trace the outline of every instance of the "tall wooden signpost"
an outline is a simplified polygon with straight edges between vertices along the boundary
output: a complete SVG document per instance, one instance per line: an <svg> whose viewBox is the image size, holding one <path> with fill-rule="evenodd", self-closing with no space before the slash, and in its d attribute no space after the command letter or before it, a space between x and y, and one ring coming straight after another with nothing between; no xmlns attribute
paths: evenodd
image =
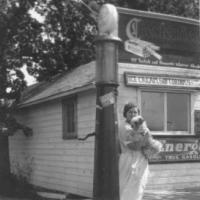
<svg viewBox="0 0 200 200"><path fill-rule="evenodd" d="M104 4L100 9L98 21L99 35L96 40L96 81L97 97L96 104L97 102L96 115L96 126L95 149L94 177L93 194L94 200L119 200L119 183L118 160L119 156L118 135L118 129L116 109L116 104L117 96L116 98L118 83L118 69L117 65L118 61L118 46L121 40L117 37L118 27L118 18L117 11L115 7L109 4Z"/></svg>

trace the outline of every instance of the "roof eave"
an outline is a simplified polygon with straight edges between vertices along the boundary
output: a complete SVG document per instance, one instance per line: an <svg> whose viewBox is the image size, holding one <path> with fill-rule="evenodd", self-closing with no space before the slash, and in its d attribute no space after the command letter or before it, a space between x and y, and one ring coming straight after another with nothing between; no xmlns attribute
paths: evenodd
<svg viewBox="0 0 200 200"><path fill-rule="evenodd" d="M75 94L89 90L97 88L95 86L95 82L91 82L86 85L79 87L71 89L71 90L60 92L56 94L50 95L50 96L35 100L26 102L26 101L19 104L18 105L19 110L21 108L29 107L35 105L49 101L57 99L71 95Z"/></svg>
<svg viewBox="0 0 200 200"><path fill-rule="evenodd" d="M120 13L127 14L135 15L139 17L143 17L156 19L172 21L174 22L185 23L199 26L199 20L190 18L182 17L183 16L178 16L170 14L165 14L156 12L148 11L144 11L132 9L117 7L119 8L117 8Z"/></svg>

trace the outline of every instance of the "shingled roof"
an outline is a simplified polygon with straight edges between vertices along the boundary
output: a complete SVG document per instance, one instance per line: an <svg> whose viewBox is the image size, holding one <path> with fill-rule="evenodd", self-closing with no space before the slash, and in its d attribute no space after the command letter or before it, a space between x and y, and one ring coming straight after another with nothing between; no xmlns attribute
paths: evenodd
<svg viewBox="0 0 200 200"><path fill-rule="evenodd" d="M95 67L96 63L94 61L87 64L83 65L82 65L53 80L54 81L38 83L27 88L24 92L22 96L22 98L20 102L19 107L24 107L54 99L69 95L79 91L85 90L90 88L94 88L95 74Z"/></svg>

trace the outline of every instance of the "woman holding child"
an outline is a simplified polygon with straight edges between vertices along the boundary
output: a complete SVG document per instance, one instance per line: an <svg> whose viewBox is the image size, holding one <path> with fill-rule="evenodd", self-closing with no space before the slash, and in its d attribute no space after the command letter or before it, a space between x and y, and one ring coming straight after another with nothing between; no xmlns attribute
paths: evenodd
<svg viewBox="0 0 200 200"><path fill-rule="evenodd" d="M125 118L124 124L120 125L119 132L120 145L121 149L121 153L119 161L119 170L120 196L120 200L141 200L143 195L144 190L147 180L149 171L148 166L148 160L144 154L142 150L142 142L146 136L138 136L134 141L130 141L129 137L132 132L133 134L133 129L131 125L131 119L139 115L139 110L137 106L132 103L129 103L124 106L123 114Z"/></svg>

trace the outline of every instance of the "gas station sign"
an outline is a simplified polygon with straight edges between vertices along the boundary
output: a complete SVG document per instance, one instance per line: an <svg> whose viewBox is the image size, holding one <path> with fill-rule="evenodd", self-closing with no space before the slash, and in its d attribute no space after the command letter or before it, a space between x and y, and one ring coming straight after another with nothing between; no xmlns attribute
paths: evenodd
<svg viewBox="0 0 200 200"><path fill-rule="evenodd" d="M150 159L150 163L165 163L184 162L192 162L190 161L196 162L200 162L200 137L188 135L189 136L153 136L157 139L163 144L163 148L159 154L155 155Z"/></svg>

